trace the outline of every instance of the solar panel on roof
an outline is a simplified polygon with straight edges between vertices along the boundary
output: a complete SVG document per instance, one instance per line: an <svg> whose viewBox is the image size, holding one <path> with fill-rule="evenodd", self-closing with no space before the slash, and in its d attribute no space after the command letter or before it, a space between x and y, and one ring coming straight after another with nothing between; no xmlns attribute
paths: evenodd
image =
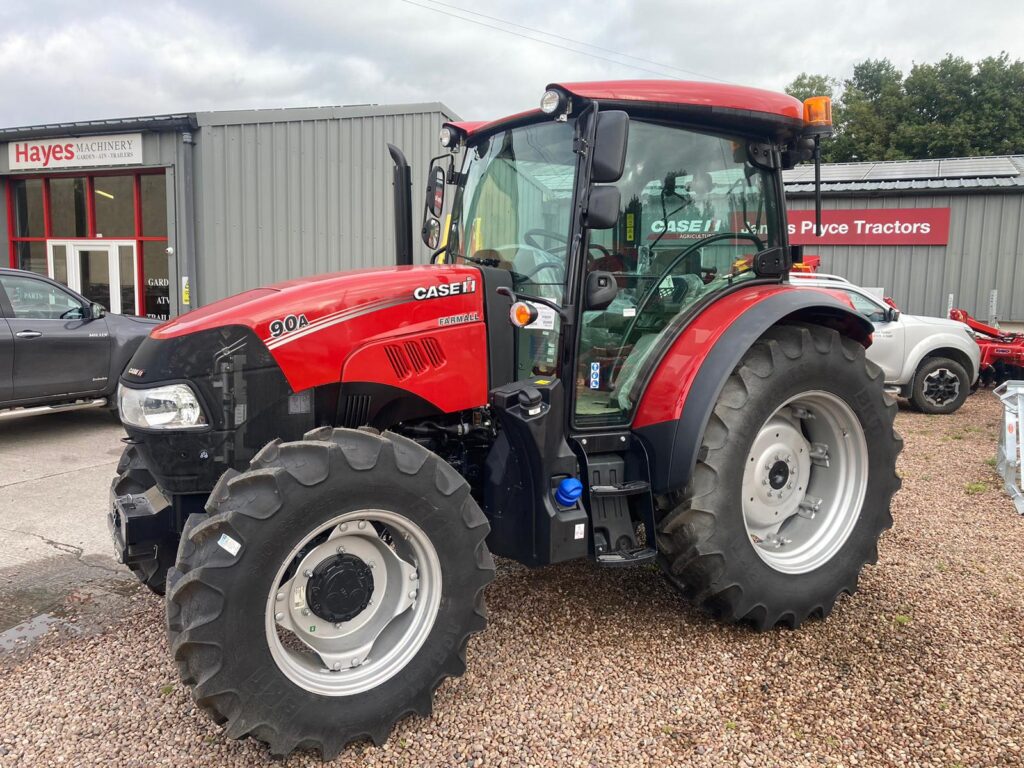
<svg viewBox="0 0 1024 768"><path fill-rule="evenodd" d="M935 178L939 170L939 160L921 160L919 161L896 161L875 163L870 170L863 178L867 180L894 179L918 179Z"/></svg>
<svg viewBox="0 0 1024 768"><path fill-rule="evenodd" d="M1007 176L1014 176L1019 174L1019 170L1009 157L974 157L968 158L943 159L939 161L939 167L936 178L957 178Z"/></svg>
<svg viewBox="0 0 1024 768"><path fill-rule="evenodd" d="M843 163L845 164L823 165L821 171L821 177L822 181L853 181L863 179L870 170L873 164L867 163ZM812 169L812 179L813 177L813 167Z"/></svg>

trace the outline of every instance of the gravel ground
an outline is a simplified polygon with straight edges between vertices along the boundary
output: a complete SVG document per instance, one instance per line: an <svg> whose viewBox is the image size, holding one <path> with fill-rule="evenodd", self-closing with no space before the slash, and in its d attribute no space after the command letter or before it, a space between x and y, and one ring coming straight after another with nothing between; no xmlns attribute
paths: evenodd
<svg viewBox="0 0 1024 768"><path fill-rule="evenodd" d="M952 417L928 417L904 411L897 422L907 444L899 465L905 483L894 504L895 527L881 540L879 565L865 571L857 597L841 600L829 620L761 634L715 623L684 603L653 570L600 570L584 562L532 571L504 562L490 591L491 627L470 643L467 675L438 689L433 719L405 719L383 748L357 744L334 762L346 766L551 765L611 766L638 765L1021 766L1024 760L1024 519L1015 514L987 461L993 454L1001 410L990 393L980 393ZM166 654L161 601L138 591L111 604L110 616L97 632L53 633L26 653L0 659L0 765L38 766L321 765L318 756L306 753L275 763L255 740L225 741L220 729L195 709Z"/></svg>

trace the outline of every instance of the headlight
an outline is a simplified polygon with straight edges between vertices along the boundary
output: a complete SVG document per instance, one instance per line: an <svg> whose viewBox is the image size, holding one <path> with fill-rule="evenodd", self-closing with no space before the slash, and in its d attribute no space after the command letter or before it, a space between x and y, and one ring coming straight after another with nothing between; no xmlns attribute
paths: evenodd
<svg viewBox="0 0 1024 768"><path fill-rule="evenodd" d="M197 398L190 387L184 384L174 384L147 389L135 389L119 386L118 393L118 405L121 419L125 424L148 429L193 429L207 426L207 422Z"/></svg>

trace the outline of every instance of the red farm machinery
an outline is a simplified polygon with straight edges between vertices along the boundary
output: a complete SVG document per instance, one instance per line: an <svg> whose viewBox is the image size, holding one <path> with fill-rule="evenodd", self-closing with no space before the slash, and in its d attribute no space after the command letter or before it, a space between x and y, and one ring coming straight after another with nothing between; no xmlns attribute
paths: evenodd
<svg viewBox="0 0 1024 768"><path fill-rule="evenodd" d="M277 755L312 747L330 758L355 739L385 740L399 717L431 711L433 691L445 677L463 673L467 639L486 626L484 591L494 574L492 553L533 567L579 559L618 569L655 563L691 601L722 619L765 629L829 615L838 596L855 591L862 567L877 560L877 537L889 526L899 440L879 369L864 359L873 326L828 292L790 287L787 274L802 254L788 244L782 170L818 157L818 141L832 130L827 98L800 101L780 93L707 83L630 81L551 84L537 109L486 123L452 123L442 129L443 152L430 169L422 234L433 262L325 275L264 287L194 310L154 330L120 379L119 404L129 443L112 486L109 521L119 557L154 591L165 592L170 649L195 700L234 737L255 735ZM408 167L395 148L398 261L412 262Z"/></svg>

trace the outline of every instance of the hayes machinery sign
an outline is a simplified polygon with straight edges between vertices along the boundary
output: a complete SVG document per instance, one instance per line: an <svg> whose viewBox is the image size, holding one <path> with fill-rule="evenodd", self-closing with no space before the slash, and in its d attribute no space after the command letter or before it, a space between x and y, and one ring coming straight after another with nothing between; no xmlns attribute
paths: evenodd
<svg viewBox="0 0 1024 768"><path fill-rule="evenodd" d="M71 168L142 164L142 133L129 133L110 135L9 142L8 147L9 170L43 170Z"/></svg>
<svg viewBox="0 0 1024 768"><path fill-rule="evenodd" d="M945 245L948 241L950 213L949 208L910 208L906 209L872 209L822 210L822 232L820 238L814 234L814 210L788 211L789 243L801 245Z"/></svg>

